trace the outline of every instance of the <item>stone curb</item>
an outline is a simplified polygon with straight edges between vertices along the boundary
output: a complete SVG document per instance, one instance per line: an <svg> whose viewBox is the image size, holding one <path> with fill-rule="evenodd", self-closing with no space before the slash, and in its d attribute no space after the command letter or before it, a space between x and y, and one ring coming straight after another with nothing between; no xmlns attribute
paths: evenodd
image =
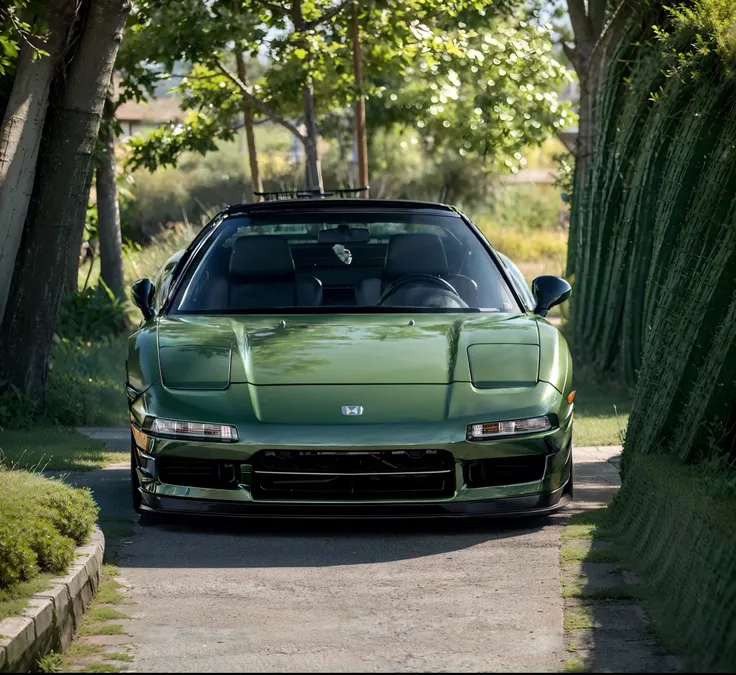
<svg viewBox="0 0 736 675"><path fill-rule="evenodd" d="M66 575L52 579L50 588L33 595L21 615L10 617L0 621L0 672L28 672L35 667L38 660L53 650L62 651L68 647L76 630L80 627L83 614L99 586L105 543L103 532L95 526L89 543L76 548L76 556L74 564Z"/></svg>

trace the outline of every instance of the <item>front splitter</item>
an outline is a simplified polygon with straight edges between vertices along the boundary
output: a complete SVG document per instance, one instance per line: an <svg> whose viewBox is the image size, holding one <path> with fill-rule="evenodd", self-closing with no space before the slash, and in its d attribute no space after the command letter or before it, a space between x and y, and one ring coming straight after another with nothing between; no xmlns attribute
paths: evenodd
<svg viewBox="0 0 736 675"><path fill-rule="evenodd" d="M549 514L565 506L571 501L563 486L552 492L516 497L479 501L433 503L319 504L295 503L236 502L155 495L141 490L141 509L150 512L199 516L258 518L295 518L326 519L439 518L505 517L519 517Z"/></svg>

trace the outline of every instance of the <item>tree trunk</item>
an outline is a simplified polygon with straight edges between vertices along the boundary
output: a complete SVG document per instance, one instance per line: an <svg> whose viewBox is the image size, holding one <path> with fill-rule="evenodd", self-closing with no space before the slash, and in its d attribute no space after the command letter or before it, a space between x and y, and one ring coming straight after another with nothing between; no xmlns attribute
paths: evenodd
<svg viewBox="0 0 736 675"><path fill-rule="evenodd" d="M84 216L87 178L100 123L101 112L130 5L129 0L94 0L89 6L85 21L79 28L81 33L76 54L69 65L58 102L45 127L33 196L17 260L8 303L14 311L6 313L0 331L3 336L3 348L0 352L0 376L35 401L42 399L53 335L55 330L73 230Z"/></svg>
<svg viewBox="0 0 736 675"><path fill-rule="evenodd" d="M109 94L103 109L103 122L101 130L101 139L103 146L103 153L96 170L96 184L100 265L100 275L102 280L117 297L124 296L124 281L121 228L116 178L115 139L114 130L115 106Z"/></svg>
<svg viewBox="0 0 736 675"><path fill-rule="evenodd" d="M30 38L30 42L48 52L50 56L33 59L35 51L27 42L21 47L15 80L0 131L0 324L3 317L24 224L33 187L37 159L48 101L49 91L55 68L66 44L66 40L73 16L74 5L69 0L58 0L50 10L47 29L41 38Z"/></svg>
<svg viewBox="0 0 736 675"><path fill-rule="evenodd" d="M95 172L91 166L88 172L86 185L84 189L84 201L85 209L80 220L73 228L70 237L69 253L66 265L65 278L62 294L76 293L79 289L78 281L82 252L82 246L84 239L84 233L86 222L86 210L89 204L92 185Z"/></svg>
<svg viewBox="0 0 736 675"><path fill-rule="evenodd" d="M318 136L315 117L314 108L313 86L310 81L304 87L302 91L302 98L304 114L304 121L306 129L305 145L306 163L305 168L306 188L323 191L323 187L321 165L318 152L317 141Z"/></svg>
<svg viewBox="0 0 736 675"><path fill-rule="evenodd" d="M242 100L242 107L244 119L244 127L247 141L248 153L252 192L262 192L263 188L260 176L254 131L252 106L248 100L244 98ZM247 86L247 81L245 63L241 53L236 53L236 59L237 73L238 77L243 84ZM253 194L251 199L258 202L260 198Z"/></svg>
<svg viewBox="0 0 736 675"><path fill-rule="evenodd" d="M362 90L362 74L361 51L358 18L358 0L352 0L352 34L355 84L357 97L355 104L355 130L357 150L358 172L358 187L368 188L368 163L365 108L365 100ZM368 193L366 189L361 195L367 197Z"/></svg>

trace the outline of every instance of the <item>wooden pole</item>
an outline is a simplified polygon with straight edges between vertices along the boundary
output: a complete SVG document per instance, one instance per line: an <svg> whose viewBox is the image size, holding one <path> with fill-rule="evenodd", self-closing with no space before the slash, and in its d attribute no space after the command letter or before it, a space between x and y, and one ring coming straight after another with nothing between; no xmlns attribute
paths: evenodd
<svg viewBox="0 0 736 675"><path fill-rule="evenodd" d="M242 107L244 118L244 125L247 142L252 192L262 192L263 188L260 176L253 123L253 112L250 104L243 96L242 103ZM246 84L246 72L244 59L241 53L236 52L236 63L238 78L242 83ZM253 194L252 197L253 201L259 201L261 198Z"/></svg>
<svg viewBox="0 0 736 675"><path fill-rule="evenodd" d="M362 76L361 50L358 20L358 0L352 0L352 33L355 87L357 96L355 104L355 132L357 141L358 187L368 188L368 165L365 108L365 101L362 89L363 85ZM366 189L360 196L367 197L368 193Z"/></svg>

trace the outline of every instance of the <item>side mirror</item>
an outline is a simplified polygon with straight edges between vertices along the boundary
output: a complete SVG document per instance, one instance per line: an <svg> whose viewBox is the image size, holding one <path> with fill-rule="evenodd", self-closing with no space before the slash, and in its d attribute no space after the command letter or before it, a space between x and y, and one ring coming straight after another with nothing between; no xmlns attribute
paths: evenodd
<svg viewBox="0 0 736 675"><path fill-rule="evenodd" d="M145 320L148 321L154 316L153 303L153 299L155 291L155 286L151 280L146 277L135 282L131 288L131 295L133 302L141 311Z"/></svg>
<svg viewBox="0 0 736 675"><path fill-rule="evenodd" d="M545 317L551 308L564 302L570 297L572 288L568 282L558 277L550 275L542 275L534 279L532 283L532 292L536 302L536 306L534 312Z"/></svg>

